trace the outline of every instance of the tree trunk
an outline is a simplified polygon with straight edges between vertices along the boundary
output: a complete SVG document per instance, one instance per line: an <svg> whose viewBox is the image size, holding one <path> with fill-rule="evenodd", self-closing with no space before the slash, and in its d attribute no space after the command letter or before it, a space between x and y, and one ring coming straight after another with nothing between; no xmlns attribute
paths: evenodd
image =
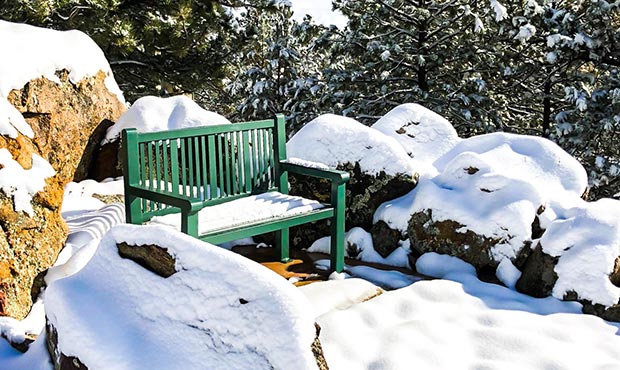
<svg viewBox="0 0 620 370"><path fill-rule="evenodd" d="M546 138L550 137L551 110L551 90L552 84L549 78L545 83L544 88L543 109L542 136Z"/></svg>

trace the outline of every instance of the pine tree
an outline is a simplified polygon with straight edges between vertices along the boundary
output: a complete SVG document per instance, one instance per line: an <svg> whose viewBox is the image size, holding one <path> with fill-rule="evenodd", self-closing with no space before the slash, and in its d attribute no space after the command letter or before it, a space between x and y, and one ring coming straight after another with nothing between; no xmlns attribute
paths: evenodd
<svg viewBox="0 0 620 370"><path fill-rule="evenodd" d="M247 8L244 15L239 19L240 25L249 40L238 61L236 77L228 85L228 90L238 103L237 114L240 119L255 119L270 116L276 113L284 113L287 119L290 135L317 114L316 103L317 93L320 88L321 70L321 60L314 50L312 41L322 28L309 20L299 23L291 19L292 11L287 4L281 3L269 9L261 9Z"/></svg>
<svg viewBox="0 0 620 370"><path fill-rule="evenodd" d="M488 96L487 80L492 52L481 43L486 24L495 22L496 15L488 4L475 1L393 0L347 1L341 0L333 2L351 21L345 31L332 30L331 41L336 55L346 55L344 64L332 70L329 78L332 94L340 99L343 113L370 122L396 105L406 102L418 102L445 116L465 131L477 132L492 129L496 120L493 103Z"/></svg>
<svg viewBox="0 0 620 370"><path fill-rule="evenodd" d="M503 33L496 49L502 53L505 71L502 78L495 80L497 101L503 101L502 118L512 131L541 134L554 140L570 153L582 161L590 173L590 180L593 187L593 197L614 195L620 188L618 174L620 166L617 146L614 141L620 130L620 117L618 69L620 65L620 38L617 31L620 27L620 4L610 4L604 1L586 2L582 1L560 2L527 0L513 5L507 10L510 16L502 25ZM609 190L598 190L604 184ZM608 186L615 183L616 188Z"/></svg>

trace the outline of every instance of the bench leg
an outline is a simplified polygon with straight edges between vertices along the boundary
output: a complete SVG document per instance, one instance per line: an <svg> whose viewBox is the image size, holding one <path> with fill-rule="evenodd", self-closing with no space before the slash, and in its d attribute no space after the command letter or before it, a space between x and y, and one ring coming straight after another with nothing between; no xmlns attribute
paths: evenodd
<svg viewBox="0 0 620 370"><path fill-rule="evenodd" d="M198 237L198 212L188 213L182 212L181 227L182 232L194 237Z"/></svg>
<svg viewBox="0 0 620 370"><path fill-rule="evenodd" d="M342 272L344 269L344 256L345 242L344 238L345 232L345 184L337 185L333 184L331 191L331 196L332 204L335 208L331 224L330 257L330 272Z"/></svg>
<svg viewBox="0 0 620 370"><path fill-rule="evenodd" d="M285 263L290 261L289 254L289 228L284 228L276 232L277 253L277 257L281 262Z"/></svg>
<svg viewBox="0 0 620 370"><path fill-rule="evenodd" d="M133 224L138 224L138 225L142 223L141 199L131 195L126 195L125 206L126 223Z"/></svg>

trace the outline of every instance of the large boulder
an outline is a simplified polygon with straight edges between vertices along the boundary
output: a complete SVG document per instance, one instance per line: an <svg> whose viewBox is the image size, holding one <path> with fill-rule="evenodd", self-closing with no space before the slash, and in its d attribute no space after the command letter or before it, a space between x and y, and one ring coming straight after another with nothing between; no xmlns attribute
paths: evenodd
<svg viewBox="0 0 620 370"><path fill-rule="evenodd" d="M558 212L557 219L550 223L534 252L528 258L524 266L523 273L516 286L519 291L539 297L551 295L559 299L580 301L583 305L583 311L597 315L611 321L620 321L620 201L609 199L602 199L591 203L583 202L577 206Z"/></svg>
<svg viewBox="0 0 620 370"><path fill-rule="evenodd" d="M324 361L311 304L294 285L262 266L239 255L162 226L121 225L112 229L101 241L94 255L83 269L68 277L53 281L46 290L47 340L55 369L109 369L112 362L115 369L198 369L211 368L234 369L318 369L317 361Z"/></svg>
<svg viewBox="0 0 620 370"><path fill-rule="evenodd" d="M433 164L440 174L430 178L424 178L413 191L405 196L383 204L375 215L375 222L383 221L392 228L409 237L413 251L419 255L428 252L437 252L459 257L472 264L479 270L495 270L505 258L519 267L531 252L532 240L538 236L552 218L556 207L581 201L580 196L587 188L587 177L584 169L577 161L552 142L541 138L501 133L496 133L469 138L462 141Z"/></svg>
<svg viewBox="0 0 620 370"><path fill-rule="evenodd" d="M60 214L64 185L76 178L82 176L88 171L91 148L88 144L92 134L101 125L117 119L125 109L122 98L103 53L89 37L78 31L60 32L0 21L0 47L4 52L0 62L0 179L0 285L0 289L6 297L0 313L22 319L30 309L32 280L42 271L52 265L66 238L67 231Z"/></svg>
<svg viewBox="0 0 620 370"><path fill-rule="evenodd" d="M378 206L388 200L406 194L416 186L418 178L419 163L410 158L402 146L394 139L377 130L366 126L350 118L329 114L325 114L318 117L303 127L287 144L288 157L293 161L298 160L329 168L348 171L351 179L347 184L346 199L346 228L361 227L368 230L372 227L373 215ZM328 181L290 174L291 193L323 201L329 201L330 187ZM295 244L308 246L319 237L329 234L329 228L325 223L313 226L294 229L292 237Z"/></svg>
<svg viewBox="0 0 620 370"><path fill-rule="evenodd" d="M150 96L140 98L122 115L114 125L109 127L101 139L101 145L94 154L94 163L88 176L98 181L108 178L122 176L122 168L119 158L120 138L122 130L126 128L135 128L139 132L150 132L202 126L206 125L229 124L229 120L219 114L205 110L187 96L181 95L165 98Z"/></svg>

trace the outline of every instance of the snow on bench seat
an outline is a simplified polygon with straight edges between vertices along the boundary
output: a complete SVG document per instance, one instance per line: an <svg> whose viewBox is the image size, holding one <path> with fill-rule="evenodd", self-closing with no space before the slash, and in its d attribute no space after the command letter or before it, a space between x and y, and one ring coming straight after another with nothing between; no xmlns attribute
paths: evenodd
<svg viewBox="0 0 620 370"><path fill-rule="evenodd" d="M198 215L198 230L200 235L216 231L254 223L271 219L282 218L307 213L324 208L323 204L317 201L275 192L269 192L203 208ZM153 217L149 223L166 225L181 230L181 217L179 213Z"/></svg>

